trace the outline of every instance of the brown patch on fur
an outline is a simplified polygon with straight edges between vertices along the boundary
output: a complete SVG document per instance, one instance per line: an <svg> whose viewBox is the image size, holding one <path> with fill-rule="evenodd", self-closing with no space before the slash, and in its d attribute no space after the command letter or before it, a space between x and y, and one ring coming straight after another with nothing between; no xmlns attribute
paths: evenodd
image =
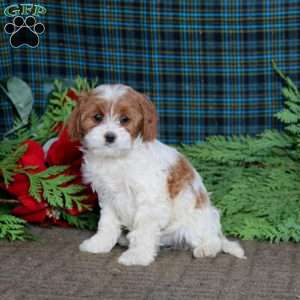
<svg viewBox="0 0 300 300"><path fill-rule="evenodd" d="M199 208L197 209L203 208L207 203L208 205L209 199L209 197L207 193L201 190L200 190L196 192L195 191L196 199L195 208Z"/></svg>
<svg viewBox="0 0 300 300"><path fill-rule="evenodd" d="M142 136L144 141L151 141L155 139L157 134L157 116L155 107L153 103L144 95L136 91L131 88L129 88L125 94L114 104L113 109L113 114L122 115L129 117L130 121L122 126L130 133L133 138L137 137L140 132Z"/></svg>
<svg viewBox="0 0 300 300"><path fill-rule="evenodd" d="M113 113L113 117L117 116L120 117L125 116L129 118L129 122L125 124L121 125L129 132L134 140L140 133L142 136L144 141L151 141L156 138L157 130L157 116L154 104L148 100L146 96L130 88L129 87L125 94L114 101L109 101L106 99L101 99L101 95L97 94L94 90L88 93L82 94L79 99L77 105L73 111L68 122L68 129L72 140L76 140L80 139L91 129L99 124L94 119L95 114L99 113L105 116L107 114Z"/></svg>
<svg viewBox="0 0 300 300"><path fill-rule="evenodd" d="M188 162L184 157L180 157L177 161L175 165L171 167L167 180L169 194L172 199L174 199L186 186L192 182L195 177L194 173L192 168Z"/></svg>
<svg viewBox="0 0 300 300"><path fill-rule="evenodd" d="M158 119L155 107L153 103L144 95L137 92L138 96L138 101L143 114L143 122L142 131L143 141L151 141L155 139L156 139L157 133L157 125Z"/></svg>
<svg viewBox="0 0 300 300"><path fill-rule="evenodd" d="M94 118L95 114L99 113L100 114L105 115L109 113L111 108L111 103L105 100L98 97L91 92L89 93L84 93L79 97L78 102L76 106L70 116L68 123L68 129L70 136L72 140L77 140L82 138L89 130L98 125L97 121Z"/></svg>
<svg viewBox="0 0 300 300"><path fill-rule="evenodd" d="M117 115L119 118L124 117L128 117L129 121L125 124L121 124L130 134L133 140L134 139L135 139L141 131L142 129L143 119L143 115L138 103L135 99L131 97L126 93L126 95L119 100L113 107L113 115Z"/></svg>

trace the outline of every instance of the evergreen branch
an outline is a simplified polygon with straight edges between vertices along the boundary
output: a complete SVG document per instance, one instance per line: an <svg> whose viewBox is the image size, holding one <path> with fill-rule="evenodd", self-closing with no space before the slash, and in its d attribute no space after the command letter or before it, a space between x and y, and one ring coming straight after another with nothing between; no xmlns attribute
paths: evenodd
<svg viewBox="0 0 300 300"><path fill-rule="evenodd" d="M94 88L95 88L98 83L98 78L96 78L93 80L89 82L86 78L82 78L79 76L77 76L74 83L74 88L77 92L78 94L84 91L88 91Z"/></svg>
<svg viewBox="0 0 300 300"><path fill-rule="evenodd" d="M0 162L0 173L6 186L12 181L12 178L20 169L18 162L19 160L27 150L27 145L26 144L22 145L21 145L10 154L11 155L6 155Z"/></svg>
<svg viewBox="0 0 300 300"><path fill-rule="evenodd" d="M39 176L30 174L31 173L26 173L27 177L28 177L30 186L29 189L29 193L33 198L39 202L42 201L42 197L41 197L43 189L42 188L41 180Z"/></svg>
<svg viewBox="0 0 300 300"><path fill-rule="evenodd" d="M51 176L55 176L59 175L65 171L69 168L69 166L63 165L59 165L57 166L52 166L46 169L46 170L39 173L38 172L38 176L45 179Z"/></svg>
<svg viewBox="0 0 300 300"><path fill-rule="evenodd" d="M293 93L294 94L298 96L299 99L300 94L298 89L297 87L289 77L287 76L279 69L274 60L272 62L272 66L273 68L276 72L283 80L287 86L288 90L291 90ZM288 96L287 98L289 98Z"/></svg>
<svg viewBox="0 0 300 300"><path fill-rule="evenodd" d="M80 209L87 206L81 202L86 199L86 196L81 194L85 189L83 185L69 183L76 178L72 175L66 175L62 174L69 166L54 166L49 168L42 172L33 174L27 173L30 182L30 186L29 193L38 201L42 200L41 194L49 204L51 206L59 208L71 208L75 205Z"/></svg>
<svg viewBox="0 0 300 300"><path fill-rule="evenodd" d="M213 136L209 137L205 142L191 147L182 145L179 150L190 157L194 157L206 161L217 161L221 163L227 163L225 162L244 164L257 162L263 163L267 163L269 159L275 152L281 156L286 156L286 149L287 149L293 146L293 142L289 136L279 132L268 130L257 138L255 138L248 136L235 137Z"/></svg>
<svg viewBox="0 0 300 300"><path fill-rule="evenodd" d="M71 225L79 229L82 229L95 230L97 227L99 216L97 213L93 212L89 212L82 214L81 214L78 216L73 216L68 214L64 212L61 212L61 217L65 220Z"/></svg>
<svg viewBox="0 0 300 300"><path fill-rule="evenodd" d="M282 79L283 79L286 86L281 90L285 98L285 108L281 111L274 115L285 125L285 131L290 134L296 138L296 144L300 147L300 93L298 89L289 77L283 74L277 67L275 63L273 63L273 67Z"/></svg>
<svg viewBox="0 0 300 300"><path fill-rule="evenodd" d="M32 239L33 237L28 231L27 227L26 226L27 222L23 220L14 216L7 214L0 214L0 240L3 239L13 240L11 241L19 240L23 241L25 240Z"/></svg>

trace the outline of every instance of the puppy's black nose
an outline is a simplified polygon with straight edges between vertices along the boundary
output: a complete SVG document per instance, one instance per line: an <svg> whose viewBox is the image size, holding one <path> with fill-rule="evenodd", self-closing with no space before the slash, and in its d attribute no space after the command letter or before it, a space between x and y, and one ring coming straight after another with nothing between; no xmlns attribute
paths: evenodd
<svg viewBox="0 0 300 300"><path fill-rule="evenodd" d="M116 138L116 135L112 132L107 132L104 136L106 142L109 143L109 144L114 142Z"/></svg>

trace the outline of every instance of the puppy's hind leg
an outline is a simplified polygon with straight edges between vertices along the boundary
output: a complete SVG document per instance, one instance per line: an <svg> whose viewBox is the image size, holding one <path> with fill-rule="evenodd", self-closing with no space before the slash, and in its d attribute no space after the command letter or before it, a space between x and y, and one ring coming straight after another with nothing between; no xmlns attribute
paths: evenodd
<svg viewBox="0 0 300 300"><path fill-rule="evenodd" d="M246 258L243 248L240 246L238 242L234 241L229 241L222 233L220 236L210 237L209 239L205 239L196 246L193 250L193 256L197 258L200 257L206 257L204 256L214 257L221 251L243 259Z"/></svg>
<svg viewBox="0 0 300 300"><path fill-rule="evenodd" d="M198 243L195 242L195 240L190 241L190 245L192 248L194 257L215 257L218 253L222 251L226 253L230 254L239 258L245 258L244 251L238 242L229 241L223 234L221 228L220 219L218 211L213 207L208 207L203 210L194 212L199 215L196 218L196 225L190 230L198 230L198 235L195 231L191 236L199 237Z"/></svg>
<svg viewBox="0 0 300 300"><path fill-rule="evenodd" d="M193 250L193 255L195 258L208 257L215 257L221 250L221 241L219 237L213 237L215 238L205 239L196 246Z"/></svg>

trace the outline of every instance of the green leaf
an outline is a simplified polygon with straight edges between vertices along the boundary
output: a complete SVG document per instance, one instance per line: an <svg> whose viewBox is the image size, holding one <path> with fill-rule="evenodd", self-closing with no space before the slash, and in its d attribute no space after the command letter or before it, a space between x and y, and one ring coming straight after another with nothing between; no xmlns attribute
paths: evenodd
<svg viewBox="0 0 300 300"><path fill-rule="evenodd" d="M7 91L1 84L0 86L5 93L13 104L23 124L27 124L28 122L29 116L32 110L33 102L33 97L31 89L26 82L17 77L12 77L8 79L7 84Z"/></svg>

